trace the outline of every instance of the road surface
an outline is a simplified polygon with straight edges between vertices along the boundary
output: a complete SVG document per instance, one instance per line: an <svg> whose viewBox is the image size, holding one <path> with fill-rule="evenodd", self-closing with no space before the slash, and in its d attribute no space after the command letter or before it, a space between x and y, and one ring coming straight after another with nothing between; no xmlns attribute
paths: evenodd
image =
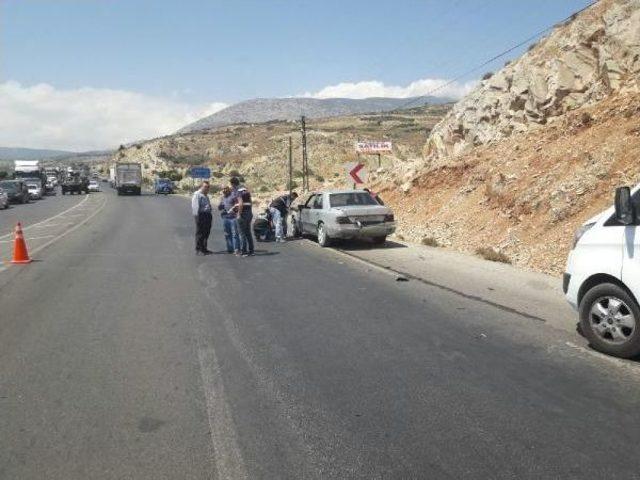
<svg viewBox="0 0 640 480"><path fill-rule="evenodd" d="M240 258L225 254L220 229L213 230L210 245L217 254L202 258L193 255L193 224L187 199L177 197L116 197L111 191L92 195L94 204L75 219L83 224L40 249L33 264L0 271L0 479L348 479L443 479L640 478L640 378L638 365L592 354L573 343L576 337L536 319L535 311L526 316L413 280L397 282L397 276L305 240L276 244L258 244L258 257Z"/></svg>

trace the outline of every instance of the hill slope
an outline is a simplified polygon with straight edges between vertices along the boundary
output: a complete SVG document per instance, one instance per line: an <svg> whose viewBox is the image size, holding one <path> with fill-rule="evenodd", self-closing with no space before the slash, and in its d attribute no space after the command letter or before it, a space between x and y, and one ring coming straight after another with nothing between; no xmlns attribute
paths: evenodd
<svg viewBox="0 0 640 480"><path fill-rule="evenodd" d="M611 204L615 186L640 183L640 0L602 0L567 24L558 27L551 34L519 59L498 72L457 104L433 130L426 145L424 158L378 180L378 187L398 212L401 234L410 239L440 244L471 253L483 248L490 248L505 254L514 264L542 271L561 274L574 230L584 221Z"/></svg>
<svg viewBox="0 0 640 480"><path fill-rule="evenodd" d="M585 105L593 105L613 92L629 89L637 89L640 70L640 0L602 0L569 22L555 28L548 38L535 45L524 55L481 83L476 89L458 103L442 122L432 132L426 153L434 158L457 154L475 145L483 144L544 125L555 117Z"/></svg>
<svg viewBox="0 0 640 480"><path fill-rule="evenodd" d="M253 99L238 103L197 121L182 128L178 133L185 133L228 125L244 123L262 123L277 120L298 120L302 114L310 118L323 118L339 116L391 111L408 104L413 107L425 105L437 105L450 102L450 100L436 97L396 98L386 98L348 99L343 98L327 99L299 98Z"/></svg>
<svg viewBox="0 0 640 480"><path fill-rule="evenodd" d="M233 172L245 177L247 184L254 192L269 195L286 188L287 174L288 140L290 135L293 141L294 177L295 183L300 183L301 147L299 122L274 121L255 125L246 124L234 125L208 130L173 135L143 142L123 148L114 155L112 161L137 162L143 164L143 172L148 179L157 173L162 174L185 175L189 165L209 165L220 183L225 182ZM446 114L452 105L439 105L410 109L392 113L334 117L321 119L310 119L307 125L307 139L309 162L312 171L311 188L319 188L332 185L345 186L349 184L343 164L356 160L355 145L356 140L391 140L394 144L393 153L383 156L381 171L393 170L419 156L430 129ZM377 158L370 156L361 156L360 160L369 163L371 170L377 170ZM191 182L187 180L182 183L187 187Z"/></svg>

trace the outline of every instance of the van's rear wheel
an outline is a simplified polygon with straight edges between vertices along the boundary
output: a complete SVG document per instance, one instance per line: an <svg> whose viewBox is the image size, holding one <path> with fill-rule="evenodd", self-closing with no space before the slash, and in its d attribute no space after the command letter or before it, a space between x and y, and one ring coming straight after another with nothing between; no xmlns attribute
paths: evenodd
<svg viewBox="0 0 640 480"><path fill-rule="evenodd" d="M593 348L604 353L624 358L629 358L640 355L640 309L630 294L623 288L614 284L606 283L595 286L585 294L580 304L579 310L580 322L582 331Z"/></svg>

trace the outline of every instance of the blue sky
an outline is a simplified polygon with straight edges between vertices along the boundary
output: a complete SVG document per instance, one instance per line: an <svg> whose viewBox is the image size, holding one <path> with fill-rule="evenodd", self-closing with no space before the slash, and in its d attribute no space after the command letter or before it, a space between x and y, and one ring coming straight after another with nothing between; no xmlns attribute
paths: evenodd
<svg viewBox="0 0 640 480"><path fill-rule="evenodd" d="M205 106L217 101L227 104L250 98L315 94L332 85L370 81L398 88L389 95L404 96L404 87L419 79L449 79L588 4L589 0L312 0L219 0L0 0L0 82L15 82L22 90L45 83L55 91L69 92L88 87L147 96L206 111ZM330 90L330 95L346 91L349 96L358 96L358 88ZM500 68L506 59L502 59L486 70Z"/></svg>

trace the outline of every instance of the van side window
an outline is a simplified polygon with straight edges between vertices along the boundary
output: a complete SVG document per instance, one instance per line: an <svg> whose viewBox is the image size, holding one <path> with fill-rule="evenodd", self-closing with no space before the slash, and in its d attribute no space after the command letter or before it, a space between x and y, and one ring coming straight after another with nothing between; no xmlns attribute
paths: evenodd
<svg viewBox="0 0 640 480"><path fill-rule="evenodd" d="M632 225L640 225L639 216L640 218L640 189L632 195L631 200L634 207L635 215L636 217ZM615 216L615 211L606 221L606 222L602 225L606 227L611 226L625 226L617 220Z"/></svg>

